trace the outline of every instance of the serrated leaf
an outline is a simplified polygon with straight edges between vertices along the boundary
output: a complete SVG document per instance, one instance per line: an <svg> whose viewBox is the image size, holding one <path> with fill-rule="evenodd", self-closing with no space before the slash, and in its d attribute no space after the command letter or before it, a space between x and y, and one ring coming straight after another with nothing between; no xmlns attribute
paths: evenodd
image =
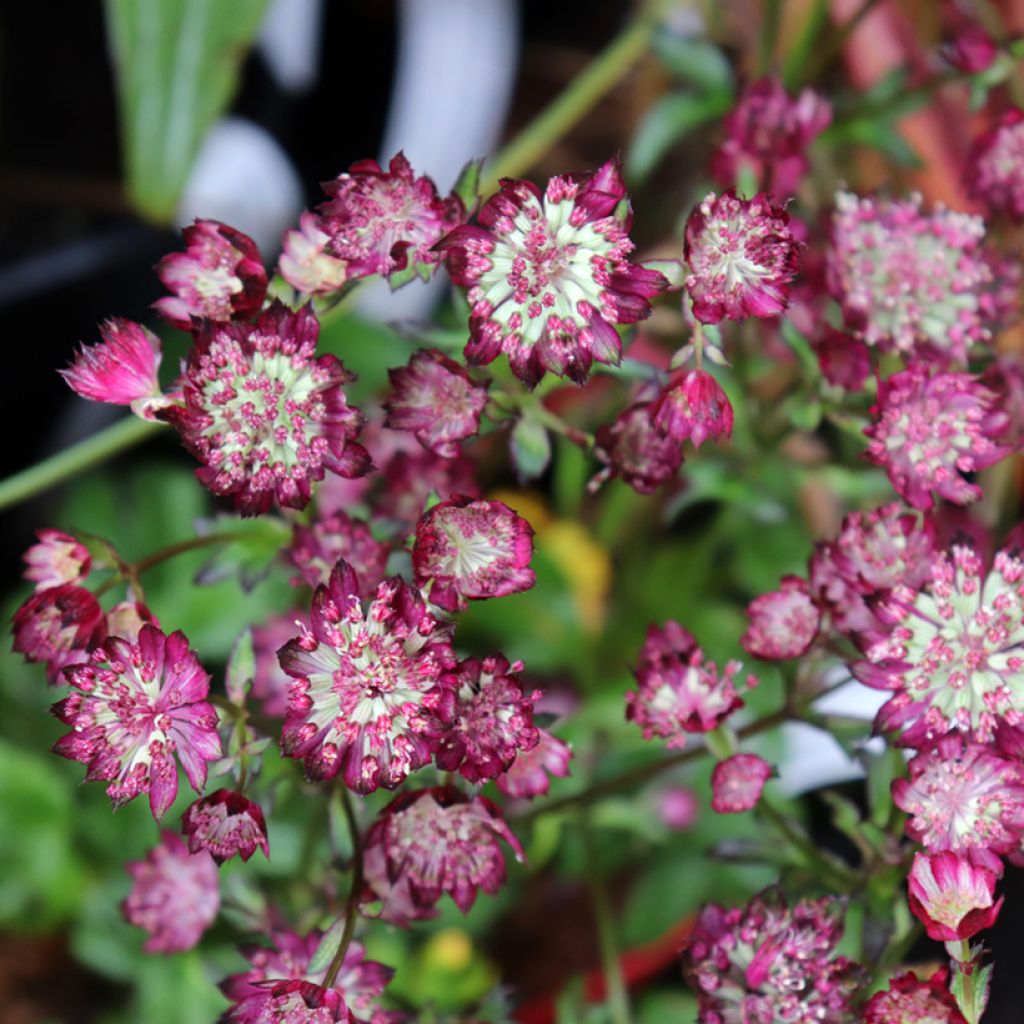
<svg viewBox="0 0 1024 1024"><path fill-rule="evenodd" d="M641 122L628 151L626 162L627 177L640 182L651 173L668 150L696 128L717 118L727 111L731 101L728 95L707 96L690 93L673 93L662 98L649 110Z"/></svg>
<svg viewBox="0 0 1024 1024"><path fill-rule="evenodd" d="M511 433L510 440L510 453L520 480L525 482L539 477L548 466L551 456L551 442L546 427L525 415L516 424Z"/></svg>
<svg viewBox="0 0 1024 1024"><path fill-rule="evenodd" d="M968 1024L980 1024L989 999L993 969L993 965L980 966L976 963L969 965L962 965L954 959L953 963L954 971L949 987L960 1010ZM965 966L970 967L971 973L964 971Z"/></svg>
<svg viewBox="0 0 1024 1024"><path fill-rule="evenodd" d="M228 697L233 703L240 704L244 701L246 691L255 673L255 660L252 633L248 627L238 638L233 648L226 669L226 688Z"/></svg>
<svg viewBox="0 0 1024 1024"><path fill-rule="evenodd" d="M461 171L453 188L453 193L460 198L468 212L473 212L479 200L479 187L484 160L482 158L468 161Z"/></svg>

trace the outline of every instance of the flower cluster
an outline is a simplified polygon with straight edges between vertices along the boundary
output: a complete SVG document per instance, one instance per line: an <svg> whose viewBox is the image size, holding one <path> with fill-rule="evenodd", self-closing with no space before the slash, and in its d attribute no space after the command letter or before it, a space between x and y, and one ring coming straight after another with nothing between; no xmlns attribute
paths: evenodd
<svg viewBox="0 0 1024 1024"><path fill-rule="evenodd" d="M972 195L983 200L992 212L1004 213L1016 219L1024 218L1024 175L1021 171L1021 162L1024 157L1024 111L1013 109L1006 112L995 127L978 139L973 148L969 161L968 181Z"/></svg>
<svg viewBox="0 0 1024 1024"><path fill-rule="evenodd" d="M697 449L708 438L729 440L733 426L733 409L728 397L711 374L701 368L682 372L665 387L652 404L651 414L655 428L680 451L683 442L689 440Z"/></svg>
<svg viewBox="0 0 1024 1024"><path fill-rule="evenodd" d="M817 636L820 622L820 611L811 599L808 584L798 577L790 576L783 579L779 590L761 595L749 605L747 611L749 625L740 642L746 651L752 655L767 660L780 660L800 657L808 651Z"/></svg>
<svg viewBox="0 0 1024 1024"><path fill-rule="evenodd" d="M888 989L872 996L863 1009L863 1024L967 1024L948 989L948 970L941 968L925 980L919 979L910 971L891 979Z"/></svg>

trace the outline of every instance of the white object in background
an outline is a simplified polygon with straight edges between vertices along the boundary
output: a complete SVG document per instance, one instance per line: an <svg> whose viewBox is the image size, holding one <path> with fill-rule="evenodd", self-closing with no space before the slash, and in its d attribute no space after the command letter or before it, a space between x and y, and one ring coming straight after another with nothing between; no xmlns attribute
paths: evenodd
<svg viewBox="0 0 1024 1024"><path fill-rule="evenodd" d="M320 51L323 17L323 0L273 0L264 16L257 42L268 68L281 90L294 94L308 91L320 75Z"/></svg>

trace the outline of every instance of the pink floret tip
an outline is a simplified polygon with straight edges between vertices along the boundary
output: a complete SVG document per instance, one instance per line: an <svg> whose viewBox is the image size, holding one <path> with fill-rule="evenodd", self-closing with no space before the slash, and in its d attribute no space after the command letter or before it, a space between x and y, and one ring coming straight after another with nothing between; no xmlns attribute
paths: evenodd
<svg viewBox="0 0 1024 1024"><path fill-rule="evenodd" d="M29 547L22 556L27 566L23 576L34 583L36 591L71 583L79 583L87 577L91 568L91 557L87 548L74 537L53 528L45 528L36 531L37 543Z"/></svg>

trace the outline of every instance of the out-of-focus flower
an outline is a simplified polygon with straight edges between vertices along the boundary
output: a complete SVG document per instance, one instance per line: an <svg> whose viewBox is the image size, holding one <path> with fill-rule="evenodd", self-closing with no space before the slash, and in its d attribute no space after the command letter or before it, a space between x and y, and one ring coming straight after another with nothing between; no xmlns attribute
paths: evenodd
<svg viewBox="0 0 1024 1024"><path fill-rule="evenodd" d="M427 610L420 593L396 576L382 583L365 614L360 603L358 578L348 563L338 561L327 585L318 586L313 599L310 629L280 649L280 664L295 680L288 693L288 708L282 736L282 750L287 756L304 759L307 777L316 780L331 779L340 771L346 786L361 794L398 786L411 772L429 762L452 715L454 695L443 674L456 663L449 640L450 628L437 622Z"/></svg>
<svg viewBox="0 0 1024 1024"><path fill-rule="evenodd" d="M475 474L474 462L464 456L453 459L444 458L425 450L414 453L399 450L383 468L383 484L376 505L399 525L413 529L422 514L427 501L432 495L443 501L459 496L479 497L481 492Z"/></svg>
<svg viewBox="0 0 1024 1024"><path fill-rule="evenodd" d="M35 583L36 592L65 584L78 583L89 575L91 564L91 557L86 547L75 538L56 529L44 528L36 531L37 543L29 547L22 556L27 566L23 577Z"/></svg>
<svg viewBox="0 0 1024 1024"><path fill-rule="evenodd" d="M521 845L505 823L498 805L481 796L468 797L449 786L402 793L383 810L368 833L363 847L367 902L382 902L381 917L398 924L435 915L434 907L446 892L464 914L471 908L480 889L494 896L506 879L506 864L501 842L507 843L520 861L523 857Z"/></svg>
<svg viewBox="0 0 1024 1024"><path fill-rule="evenodd" d="M60 681L63 667L88 660L89 653L106 638L106 620L99 602L89 590L71 583L67 583L37 591L20 606L13 618L13 651L22 654L28 662L45 662L49 683L54 684Z"/></svg>
<svg viewBox="0 0 1024 1024"><path fill-rule="evenodd" d="M264 1000L246 1000L229 1008L220 1019L219 1024L353 1024L355 1019L342 996L335 989L327 989L305 980L282 981L268 987Z"/></svg>
<svg viewBox="0 0 1024 1024"><path fill-rule="evenodd" d="M684 459L680 440L659 431L654 424L651 403L638 403L621 412L612 424L600 426L596 435L595 454L605 467L591 481L589 488L593 491L609 478L618 476L641 494L648 494L676 477Z"/></svg>
<svg viewBox="0 0 1024 1024"><path fill-rule="evenodd" d="M192 317L204 318L218 322L249 319L259 310L266 295L268 279L257 246L249 236L216 220L200 219L182 230L187 251L168 254L157 265L156 272L161 281L173 294L154 302L154 308L172 324L184 330L192 329Z"/></svg>
<svg viewBox="0 0 1024 1024"><path fill-rule="evenodd" d="M780 660L800 657L809 650L817 635L820 623L820 612L810 597L808 583L795 575L782 578L779 590L761 595L753 600L747 607L748 627L740 641L744 649L753 656L768 660Z"/></svg>
<svg viewBox="0 0 1024 1024"><path fill-rule="evenodd" d="M283 278L300 293L306 295L321 295L337 291L347 282L349 274L347 261L331 255L326 250L331 237L321 229L319 218L312 211L304 211L300 216L299 227L286 232L278 265L278 269Z"/></svg>
<svg viewBox="0 0 1024 1024"><path fill-rule="evenodd" d="M520 750L509 769L497 778L496 783L501 793L512 798L530 798L548 794L550 787L550 776L561 778L569 777L570 772L569 763L573 755L570 746L543 729L538 728L538 743L529 750Z"/></svg>
<svg viewBox="0 0 1024 1024"><path fill-rule="evenodd" d="M326 470L344 477L362 476L372 467L366 450L354 440L363 422L358 410L348 405L343 386L353 379L334 355L315 355L319 324L310 305L293 312L276 300L253 324L203 322L186 364L184 378L184 408L171 408L165 415L181 433L183 443L203 465L195 474L215 495L232 497L244 516L268 511L274 499L287 508L304 508L310 499L312 483L322 479Z"/></svg>
<svg viewBox="0 0 1024 1024"><path fill-rule="evenodd" d="M119 637L109 637L93 654L90 663L67 668L67 679L76 690L52 708L56 716L73 730L54 744L54 752L87 765L86 781L108 781L107 792L117 808L147 790L152 813L158 820L172 804L178 791L177 756L193 789L200 794L206 783L207 763L220 756L221 748L216 729L219 716L208 700L209 678L181 630L166 636L158 627L148 624L142 626L136 644Z"/></svg>
<svg viewBox="0 0 1024 1024"><path fill-rule="evenodd" d="M995 923L1004 899L993 900L997 875L985 868L974 865L968 860L948 851L934 854L916 853L908 878L908 898L911 911L922 923L928 936L936 941L951 942L966 940Z"/></svg>
<svg viewBox="0 0 1024 1024"><path fill-rule="evenodd" d="M159 844L151 850L143 860L129 863L126 868L133 881L132 889L122 905L123 914L129 923L146 931L149 936L143 947L146 952L173 953L192 949L216 916L220 903L217 867L208 853L190 854L183 841L174 832L164 831Z"/></svg>
<svg viewBox="0 0 1024 1024"><path fill-rule="evenodd" d="M877 405L872 409L875 420L864 432L870 441L865 456L885 469L895 490L913 507L928 511L935 503L937 497L962 505L981 498L981 489L960 475L987 468L1010 453L999 441L1009 422L1007 414L998 409L995 395L969 373L933 373L925 364L915 363L880 383Z"/></svg>
<svg viewBox="0 0 1024 1024"><path fill-rule="evenodd" d="M615 365L621 360L621 342L614 325L637 322L650 314L649 299L668 284L661 274L632 264L627 258L634 246L628 234L632 219L618 161L610 161L584 177L561 176L550 179L544 192L528 181L504 179L500 192L484 203L476 226L462 225L443 239L439 246L454 282L469 288L471 338L464 353L472 365L488 364L504 351L516 376L532 388L547 371L583 383L594 361Z"/></svg>
<svg viewBox="0 0 1024 1024"><path fill-rule="evenodd" d="M982 26L976 22L965 20L956 26L953 38L941 47L941 54L953 67L966 74L977 74L988 69L995 61L1000 52L996 42Z"/></svg>
<svg viewBox="0 0 1024 1024"><path fill-rule="evenodd" d="M782 313L788 304L788 286L798 271L798 244L788 226L789 217L784 209L774 204L769 196L759 193L749 200L740 199L733 190L721 195L709 194L692 210L686 225L684 237L684 257L688 270L685 285L692 302L694 316L703 323L717 324L724 318L739 320L751 317L774 317Z"/></svg>
<svg viewBox="0 0 1024 1024"><path fill-rule="evenodd" d="M426 449L446 458L454 458L460 453L459 442L475 435L479 429L481 415L487 402L488 382L477 382L471 379L463 366L436 350L428 349L415 352L406 366L388 371L391 393L385 405L387 416L385 425L393 429L410 431Z"/></svg>
<svg viewBox="0 0 1024 1024"><path fill-rule="evenodd" d="M733 408L727 396L713 376L704 370L694 369L681 374L664 389L651 406L651 414L655 427L663 434L680 444L689 439L697 449L709 436L714 441L731 438L733 423Z"/></svg>
<svg viewBox="0 0 1024 1024"><path fill-rule="evenodd" d="M182 816L183 833L188 837L189 849L193 854L205 849L219 865L237 854L243 861L247 861L257 849L261 849L266 857L270 855L265 820L260 806L247 798L241 793L222 788L192 803Z"/></svg>
<svg viewBox="0 0 1024 1024"><path fill-rule="evenodd" d="M132 599L129 595L129 599L120 602L111 607L106 614L107 635L120 637L134 644L138 643L139 632L145 624L160 625L146 605L139 601Z"/></svg>
<svg viewBox="0 0 1024 1024"><path fill-rule="evenodd" d="M811 341L812 347L817 355L822 375L829 384L853 393L862 391L872 370L869 351L863 341L847 332L837 330L826 323L821 333Z"/></svg>
<svg viewBox="0 0 1024 1024"><path fill-rule="evenodd" d="M719 813L740 813L754 809L761 797L765 785L773 770L770 764L756 754L738 753L717 763L712 773L712 809Z"/></svg>
<svg viewBox="0 0 1024 1024"><path fill-rule="evenodd" d="M367 523L350 517L340 509L323 518L317 518L308 525L294 526L292 542L287 551L288 560L300 571L303 580L313 588L328 581L331 571L340 557L349 563L359 578L362 599L370 599L385 576L390 550L388 545L376 539Z"/></svg>
<svg viewBox="0 0 1024 1024"><path fill-rule="evenodd" d="M1024 111L1012 109L1005 113L995 127L981 136L975 143L968 159L967 180L971 195L984 202L992 213L1002 213L1018 219L1024 216Z"/></svg>
<svg viewBox="0 0 1024 1024"><path fill-rule="evenodd" d="M883 992L877 992L863 1005L863 1024L967 1024L957 1007L949 988L949 971L943 966L928 978L923 980L910 971L898 975L889 982L889 987Z"/></svg>
<svg viewBox="0 0 1024 1024"><path fill-rule="evenodd" d="M675 831L683 831L691 827L697 818L699 803L697 795L693 790L678 786L673 786L662 791L657 798L657 809L659 818L665 826Z"/></svg>
<svg viewBox="0 0 1024 1024"><path fill-rule="evenodd" d="M277 652L299 632L309 629L309 616L307 611L294 610L270 618L263 625L253 627L252 632L255 662L251 691L252 698L261 705L263 714L273 718L283 718L287 712L288 702L288 692L293 680L281 667Z"/></svg>
<svg viewBox="0 0 1024 1024"><path fill-rule="evenodd" d="M1010 353L999 356L988 365L981 377L983 385L996 395L999 409L1007 415L1009 422L1008 428L999 440L1011 448L1018 449L1024 446L1024 362Z"/></svg>

